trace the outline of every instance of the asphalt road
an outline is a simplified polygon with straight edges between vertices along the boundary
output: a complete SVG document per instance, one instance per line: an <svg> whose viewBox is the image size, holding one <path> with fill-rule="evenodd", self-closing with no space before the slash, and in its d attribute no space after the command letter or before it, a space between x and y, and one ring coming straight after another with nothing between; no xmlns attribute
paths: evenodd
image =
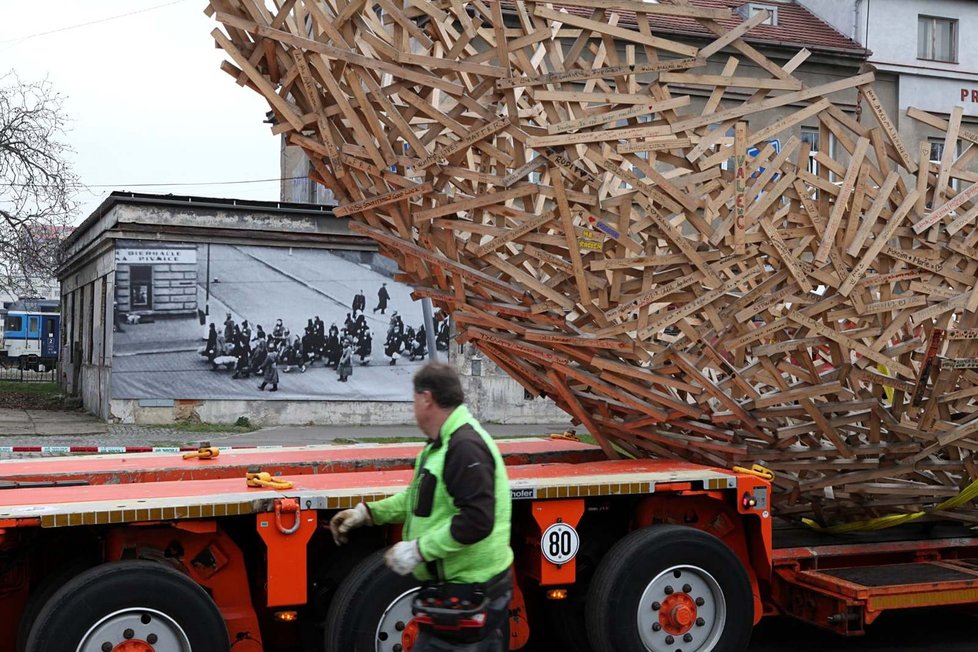
<svg viewBox="0 0 978 652"><path fill-rule="evenodd" d="M772 618L764 620L755 630L748 652L975 652L978 648L978 618L962 611L950 609L924 609L885 614L870 627L866 635L861 637L845 638L787 618ZM559 648L549 645L526 647L523 652L553 652Z"/></svg>
<svg viewBox="0 0 978 652"><path fill-rule="evenodd" d="M848 652L865 651L888 652L975 652L978 648L978 621L975 614L955 609L925 609L883 614L868 630L866 636L847 639L786 618L775 618L761 623L755 630L748 652Z"/></svg>

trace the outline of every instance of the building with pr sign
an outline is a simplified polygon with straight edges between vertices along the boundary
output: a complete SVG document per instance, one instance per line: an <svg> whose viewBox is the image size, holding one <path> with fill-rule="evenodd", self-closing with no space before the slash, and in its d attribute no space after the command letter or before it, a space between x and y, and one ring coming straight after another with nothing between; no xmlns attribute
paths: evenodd
<svg viewBox="0 0 978 652"><path fill-rule="evenodd" d="M900 135L909 148L926 147L935 165L945 158L945 133L912 117L916 110L938 115L944 121L952 120L955 105L962 106L960 132L963 141L978 142L978 48L968 45L968 36L978 30L978 3L971 0L798 0L808 9L871 51L869 62L882 75L893 76L896 82L897 112L891 113ZM951 162L963 153L960 143L957 151L946 153Z"/></svg>

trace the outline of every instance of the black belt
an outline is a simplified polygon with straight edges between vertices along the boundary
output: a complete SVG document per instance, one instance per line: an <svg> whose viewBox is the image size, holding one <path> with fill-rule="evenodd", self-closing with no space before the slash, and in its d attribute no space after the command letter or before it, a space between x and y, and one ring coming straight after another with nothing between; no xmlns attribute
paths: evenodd
<svg viewBox="0 0 978 652"><path fill-rule="evenodd" d="M461 593L479 593L492 600L501 597L512 588L512 570L508 568L484 582L469 582L465 583L428 581L424 582L422 586L430 592L440 590L449 595Z"/></svg>
<svg viewBox="0 0 978 652"><path fill-rule="evenodd" d="M513 582L511 569L508 568L485 582L477 585L491 601L502 596L507 592L511 590Z"/></svg>

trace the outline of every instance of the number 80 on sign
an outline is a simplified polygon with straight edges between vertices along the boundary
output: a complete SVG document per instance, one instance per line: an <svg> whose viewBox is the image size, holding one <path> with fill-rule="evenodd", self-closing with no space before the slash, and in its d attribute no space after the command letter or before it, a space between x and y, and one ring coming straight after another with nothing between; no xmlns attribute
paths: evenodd
<svg viewBox="0 0 978 652"><path fill-rule="evenodd" d="M544 532L541 539L541 550L545 559L554 564L559 565L565 564L573 559L578 553L580 542L579 536L574 527L562 522L551 524Z"/></svg>

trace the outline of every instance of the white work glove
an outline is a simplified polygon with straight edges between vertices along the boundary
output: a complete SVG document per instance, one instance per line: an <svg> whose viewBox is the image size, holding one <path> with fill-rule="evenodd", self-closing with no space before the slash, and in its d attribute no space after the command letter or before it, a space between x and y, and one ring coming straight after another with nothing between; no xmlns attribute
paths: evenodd
<svg viewBox="0 0 978 652"><path fill-rule="evenodd" d="M417 565L423 562L424 560L420 552L417 540L399 542L390 548L385 554L385 562L388 567L396 573L403 576L411 573Z"/></svg>
<svg viewBox="0 0 978 652"><path fill-rule="evenodd" d="M338 546L348 542L347 533L352 530L363 526L372 524L370 514L365 504L361 502L356 505L355 508L343 510L334 515L330 521L329 525L334 541Z"/></svg>

